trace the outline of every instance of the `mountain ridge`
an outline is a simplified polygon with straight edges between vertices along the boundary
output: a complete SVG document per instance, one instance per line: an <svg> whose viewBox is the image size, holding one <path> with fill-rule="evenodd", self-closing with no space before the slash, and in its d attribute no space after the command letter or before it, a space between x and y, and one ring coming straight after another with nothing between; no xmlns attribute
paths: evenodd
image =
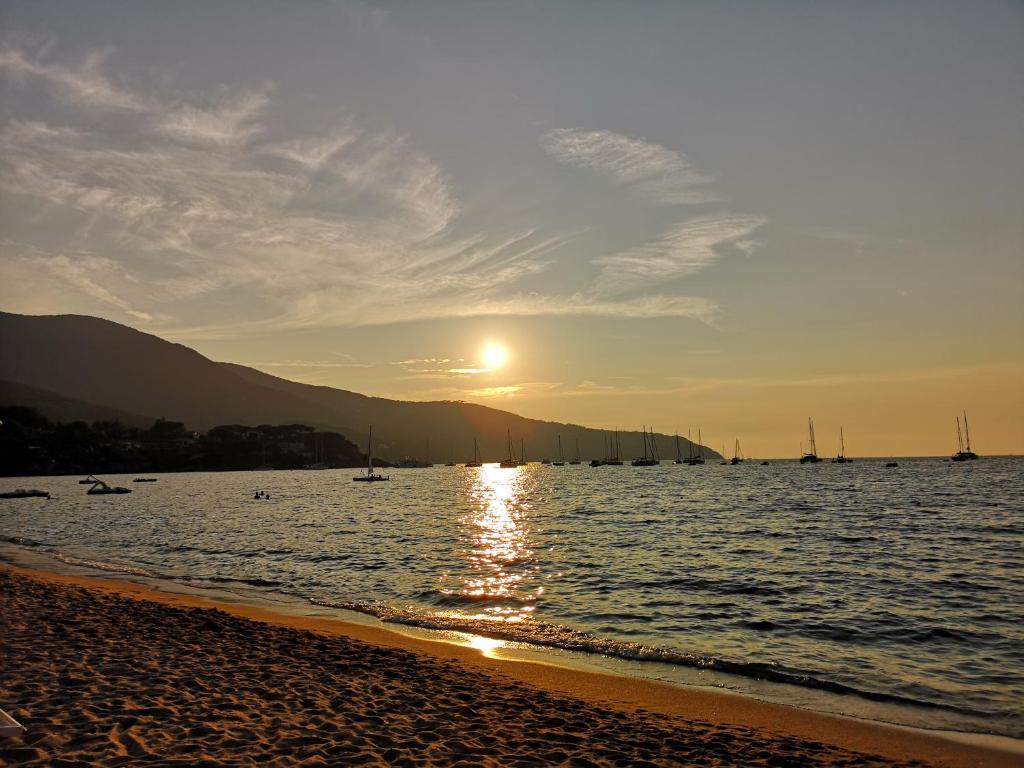
<svg viewBox="0 0 1024 768"><path fill-rule="evenodd" d="M235 363L213 361L187 346L112 321L85 315L22 315L0 311L0 381L35 390L37 402L47 403L39 393L61 400L64 416L75 402L97 409L180 421L200 431L222 424L303 424L337 431L360 445L366 438L366 428L372 423L375 436L374 453L395 461L407 457L436 461L465 461L472 456L473 437L477 436L483 460L494 461L506 456L506 435L510 430L517 450L522 439L529 458L553 457L560 434L567 457L573 455L578 438L582 458L602 456L609 431L578 425L532 419L487 406L459 401L407 401L382 398L332 387L295 382ZM625 459L641 446L640 432L619 432ZM656 443L663 458L675 457L675 436L656 434ZM10 386L0 389L0 399L14 396ZM709 458L721 458L706 446L703 453ZM688 452L688 440L679 438L684 452Z"/></svg>

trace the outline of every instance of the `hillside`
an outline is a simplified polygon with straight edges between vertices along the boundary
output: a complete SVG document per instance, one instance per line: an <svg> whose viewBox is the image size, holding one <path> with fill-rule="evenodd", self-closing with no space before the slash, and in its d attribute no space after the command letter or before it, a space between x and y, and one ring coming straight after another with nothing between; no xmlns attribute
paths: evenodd
<svg viewBox="0 0 1024 768"><path fill-rule="evenodd" d="M80 409L82 420L94 420L99 413L114 412L131 414L130 423L139 423L139 418L179 420L194 429L205 430L219 424L303 424L336 431L361 445L369 425L374 425L374 453L396 461L406 456L428 458L441 463L453 452L457 462L471 455L473 437L477 435L484 460L497 460L506 454L506 432L511 431L514 441L525 440L528 458L536 459L554 454L559 433L568 455L573 452L577 438L583 458L603 455L606 432L575 425L546 422L479 405L454 401L412 402L372 397L344 390L289 381L237 364L215 362L188 348L104 319L77 315L33 316L0 313L0 379L10 384L0 388L0 405L32 405L53 420L67 420ZM619 433L624 457L631 457L640 451L641 439L638 432ZM671 435L656 436L662 457L674 457L676 443ZM34 398L29 402L18 402L20 396ZM705 448L707 456L719 455Z"/></svg>

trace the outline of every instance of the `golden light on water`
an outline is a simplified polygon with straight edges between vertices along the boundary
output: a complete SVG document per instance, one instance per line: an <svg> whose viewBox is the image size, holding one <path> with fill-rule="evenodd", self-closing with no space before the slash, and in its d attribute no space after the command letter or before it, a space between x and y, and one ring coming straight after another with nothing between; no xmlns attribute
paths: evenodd
<svg viewBox="0 0 1024 768"><path fill-rule="evenodd" d="M487 637L472 635L469 639L469 646L478 650L486 657L493 658L497 657L496 651L505 645L504 641Z"/></svg>
<svg viewBox="0 0 1024 768"><path fill-rule="evenodd" d="M529 596L524 593L524 580L529 574L529 565L533 553L529 546L528 505L525 499L525 472L511 473L489 464L481 468L474 481L470 492L475 510L465 520L471 547L465 552L471 571L458 593L481 602L481 610L472 617L506 621L520 621L528 617L533 610Z"/></svg>
<svg viewBox="0 0 1024 768"><path fill-rule="evenodd" d="M484 364L487 368L492 370L501 368L505 365L508 359L508 350L503 346L496 343L488 343L484 348L482 352L482 357Z"/></svg>

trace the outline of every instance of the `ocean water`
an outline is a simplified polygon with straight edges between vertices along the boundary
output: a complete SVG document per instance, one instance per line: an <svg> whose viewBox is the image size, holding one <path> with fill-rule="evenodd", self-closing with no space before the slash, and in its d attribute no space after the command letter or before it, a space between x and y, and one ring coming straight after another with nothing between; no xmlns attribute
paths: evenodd
<svg viewBox="0 0 1024 768"><path fill-rule="evenodd" d="M885 705L883 719L1024 737L1024 459L986 458L961 465L937 459L902 459L894 470L875 460L802 466L794 462L693 467L664 464L651 468L530 465L519 469L443 467L391 471L390 483L352 483L353 470L158 475L158 483L132 484L130 476L104 478L134 489L129 496L87 496L77 477L1 479L0 488L37 487L51 491L53 499L0 500L0 539L77 564L210 587L285 594L318 604L357 610L394 622L480 634L634 661L633 667L663 678L670 667L716 672L716 683L744 691L746 682L826 693L847 703L839 709L860 713L857 701ZM256 488L270 492L270 500L253 500Z"/></svg>

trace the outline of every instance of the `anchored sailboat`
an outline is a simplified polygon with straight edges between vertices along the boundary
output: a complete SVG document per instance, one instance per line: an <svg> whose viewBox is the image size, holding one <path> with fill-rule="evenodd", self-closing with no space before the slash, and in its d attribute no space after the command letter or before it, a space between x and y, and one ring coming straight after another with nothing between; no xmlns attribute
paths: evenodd
<svg viewBox="0 0 1024 768"><path fill-rule="evenodd" d="M499 465L502 468L517 468L521 463L515 458L514 453L510 430L507 430L507 458L501 461Z"/></svg>
<svg viewBox="0 0 1024 768"><path fill-rule="evenodd" d="M688 465L692 466L705 464L704 451L702 440L701 430L698 428L698 453L694 453L692 441L690 444L690 452L688 457L685 462ZM688 430L688 441L689 439L689 432Z"/></svg>
<svg viewBox="0 0 1024 768"><path fill-rule="evenodd" d="M660 463L656 456L656 448L653 444L653 428L651 431L650 441L649 443L647 429L645 424L642 431L643 441L643 450L644 454L642 458L636 458L630 463L635 467L640 467L653 466Z"/></svg>
<svg viewBox="0 0 1024 768"><path fill-rule="evenodd" d="M952 461L960 462L978 459L978 455L972 451L971 447L968 423L967 421L966 410L963 414L964 420L964 432L966 436L966 447L964 443L961 433L959 415L957 419L958 452L951 457Z"/></svg>
<svg viewBox="0 0 1024 768"><path fill-rule="evenodd" d="M570 460L569 465L577 465L581 464L580 452L579 447L579 441L578 436L575 440L575 455L574 459Z"/></svg>
<svg viewBox="0 0 1024 768"><path fill-rule="evenodd" d="M843 464L848 463L852 463L853 460L846 457L845 454L845 444L842 426L840 429L840 452L837 457L832 460L832 463Z"/></svg>
<svg viewBox="0 0 1024 768"><path fill-rule="evenodd" d="M735 440L734 453L730 461L730 465L736 465L741 463L744 461L744 457L741 451L740 447L740 443L738 438Z"/></svg>
<svg viewBox="0 0 1024 768"><path fill-rule="evenodd" d="M385 481L389 480L389 475L386 476L379 473L374 473L372 458L372 424L369 430L367 455L368 461L368 465L365 473L353 478L353 481L360 482L366 482Z"/></svg>
<svg viewBox="0 0 1024 768"><path fill-rule="evenodd" d="M561 437L560 433L558 436L558 459L552 463L554 467L555 466L565 466L565 462L563 452Z"/></svg>
<svg viewBox="0 0 1024 768"><path fill-rule="evenodd" d="M482 466L479 455L477 437L474 435L473 442L474 446L473 455L473 460L465 463L464 467L474 468L478 468Z"/></svg>
<svg viewBox="0 0 1024 768"><path fill-rule="evenodd" d="M809 432L809 452L802 454L799 460L801 464L810 463L818 463L822 460L816 455L816 446L813 423L813 421L810 417L808 420Z"/></svg>
<svg viewBox="0 0 1024 768"><path fill-rule="evenodd" d="M681 455L680 440L678 433L675 436L676 453L676 457L674 463L678 465L684 463Z"/></svg>

